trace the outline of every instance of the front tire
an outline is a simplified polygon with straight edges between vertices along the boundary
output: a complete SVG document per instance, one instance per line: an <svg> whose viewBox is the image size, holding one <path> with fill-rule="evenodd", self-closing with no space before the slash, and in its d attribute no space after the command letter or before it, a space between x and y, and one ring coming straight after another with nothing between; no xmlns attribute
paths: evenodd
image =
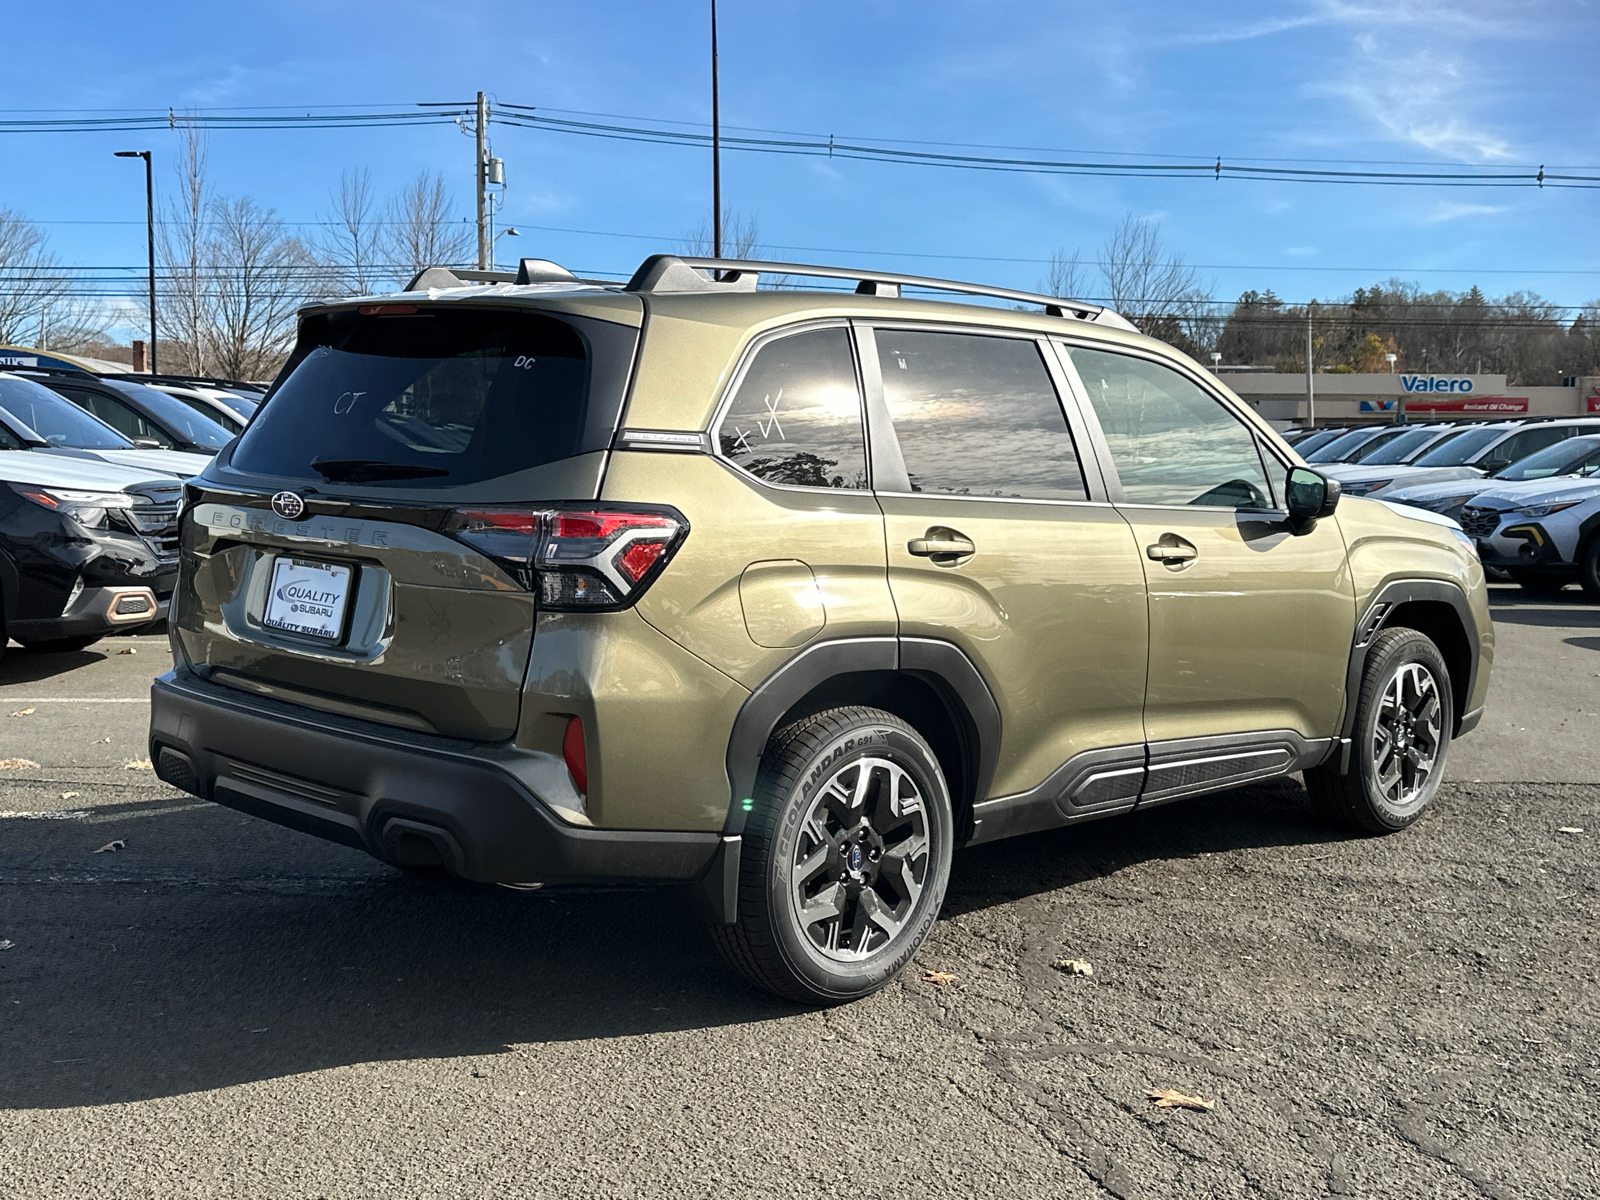
<svg viewBox="0 0 1600 1200"><path fill-rule="evenodd" d="M1579 556L1579 568L1578 581L1587 597L1591 600L1600 601L1600 535L1592 538Z"/></svg>
<svg viewBox="0 0 1600 1200"><path fill-rule="evenodd" d="M750 983L783 998L809 1004L835 1004L866 996L886 985L909 963L933 928L948 884L954 833L951 799L936 756L920 734L902 719L874 708L852 707L827 710L784 728L768 743L742 839L737 924L713 927L714 937L727 960Z"/></svg>
<svg viewBox="0 0 1600 1200"><path fill-rule="evenodd" d="M1370 834L1392 833L1415 823L1432 800L1440 785L1454 727L1454 709L1449 672L1435 644L1419 631L1397 627L1380 633L1369 650L1358 696L1349 772L1341 775L1335 762L1305 771L1306 786L1314 805L1328 818Z"/></svg>

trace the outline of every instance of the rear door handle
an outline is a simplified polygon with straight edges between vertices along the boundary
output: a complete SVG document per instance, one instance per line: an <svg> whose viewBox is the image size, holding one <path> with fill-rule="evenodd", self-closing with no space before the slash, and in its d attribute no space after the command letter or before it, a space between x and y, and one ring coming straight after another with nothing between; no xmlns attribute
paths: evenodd
<svg viewBox="0 0 1600 1200"><path fill-rule="evenodd" d="M909 540L906 547L911 555L923 557L965 557L975 553L975 543L957 531L942 527L934 527L927 530L925 536Z"/></svg>
<svg viewBox="0 0 1600 1200"><path fill-rule="evenodd" d="M1176 535L1167 533L1157 543L1147 546L1146 551L1148 558L1165 563L1182 563L1195 560L1198 556L1197 547Z"/></svg>

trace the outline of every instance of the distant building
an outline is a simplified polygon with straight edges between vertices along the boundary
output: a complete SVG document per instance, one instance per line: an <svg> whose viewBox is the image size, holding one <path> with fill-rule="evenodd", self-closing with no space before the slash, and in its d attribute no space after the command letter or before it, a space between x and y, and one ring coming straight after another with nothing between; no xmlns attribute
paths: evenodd
<svg viewBox="0 0 1600 1200"><path fill-rule="evenodd" d="M55 352L8 345L0 345L0 370L19 368L40 368L80 370L95 374L110 373L123 373L129 371L129 364Z"/></svg>
<svg viewBox="0 0 1600 1200"><path fill-rule="evenodd" d="M1600 376L1579 377L1560 387L1510 387L1504 374L1376 373L1317 373L1312 376L1316 424L1390 423L1398 419L1403 411L1408 421L1513 418L1519 416L1567 416L1600 414ZM1218 378L1266 419L1281 426L1310 424L1306 375L1222 366L1217 368Z"/></svg>

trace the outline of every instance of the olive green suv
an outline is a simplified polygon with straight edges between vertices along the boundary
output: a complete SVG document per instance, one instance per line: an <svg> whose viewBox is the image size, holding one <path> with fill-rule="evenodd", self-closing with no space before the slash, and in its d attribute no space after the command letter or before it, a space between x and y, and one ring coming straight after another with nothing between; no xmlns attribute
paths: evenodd
<svg viewBox="0 0 1600 1200"><path fill-rule="evenodd" d="M653 256L626 285L579 280L553 264L525 259L517 276L428 269L404 293L307 307L291 359L249 426L187 488L181 522L181 577L169 617L176 667L154 683L150 752L161 779L207 799L365 850L398 867L493 883L671 882L707 917L728 960L753 983L802 1002L839 1002L880 988L911 960L940 911L956 849L1300 771L1317 806L1373 834L1410 825L1437 792L1451 740L1480 721L1494 644L1481 564L1455 524L1429 513L1345 499L1213 376L1111 312L1074 301L916 277L800 265Z"/></svg>

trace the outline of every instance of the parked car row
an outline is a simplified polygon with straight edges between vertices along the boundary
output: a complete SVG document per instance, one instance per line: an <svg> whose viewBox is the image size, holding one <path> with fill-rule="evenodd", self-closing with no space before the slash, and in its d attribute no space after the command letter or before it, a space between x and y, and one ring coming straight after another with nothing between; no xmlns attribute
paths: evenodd
<svg viewBox="0 0 1600 1200"><path fill-rule="evenodd" d="M260 392L184 377L107 377L78 370L0 371L0 656L9 638L34 651L79 650L115 630L148 625L165 618L177 571L177 524L183 481L197 474L244 425L260 399Z"/></svg>
<svg viewBox="0 0 1600 1200"><path fill-rule="evenodd" d="M1591 598L1600 600L1600 416L1458 425L1438 424L1299 431L1292 444L1307 462L1340 483L1344 492L1427 510L1456 520L1476 544L1485 567L1533 592L1556 591L1576 581Z"/></svg>

